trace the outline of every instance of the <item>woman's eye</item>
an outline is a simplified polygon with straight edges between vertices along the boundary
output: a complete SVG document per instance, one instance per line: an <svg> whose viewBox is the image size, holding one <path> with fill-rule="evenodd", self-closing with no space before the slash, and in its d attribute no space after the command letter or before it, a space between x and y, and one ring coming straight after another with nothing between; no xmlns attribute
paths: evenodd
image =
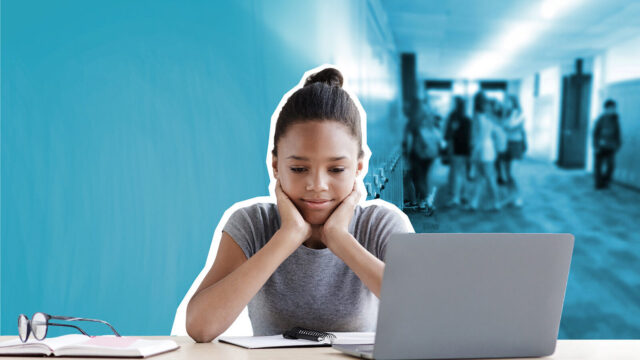
<svg viewBox="0 0 640 360"><path fill-rule="evenodd" d="M331 172L338 173L342 172L346 169L342 168L334 168L330 170Z"/></svg>
<svg viewBox="0 0 640 360"><path fill-rule="evenodd" d="M307 169L299 167L296 168L292 167L291 170L292 171L295 173L301 173L305 171Z"/></svg>

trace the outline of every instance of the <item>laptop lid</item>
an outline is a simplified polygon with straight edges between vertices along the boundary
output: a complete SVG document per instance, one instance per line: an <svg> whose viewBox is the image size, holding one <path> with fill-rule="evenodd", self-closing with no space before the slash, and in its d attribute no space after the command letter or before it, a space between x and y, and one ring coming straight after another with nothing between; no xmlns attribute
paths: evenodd
<svg viewBox="0 0 640 360"><path fill-rule="evenodd" d="M574 241L572 234L410 234L393 234L388 246L377 325L374 353L374 359L474 358L483 357L532 357L549 355L554 353Z"/></svg>

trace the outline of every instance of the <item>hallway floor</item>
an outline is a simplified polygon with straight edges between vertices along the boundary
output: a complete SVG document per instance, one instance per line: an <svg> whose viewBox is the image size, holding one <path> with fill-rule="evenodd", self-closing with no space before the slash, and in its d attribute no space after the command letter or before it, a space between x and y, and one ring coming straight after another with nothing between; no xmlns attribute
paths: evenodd
<svg viewBox="0 0 640 360"><path fill-rule="evenodd" d="M514 172L521 185L524 202L523 208L506 207L499 211L479 211L471 212L458 208L446 208L448 167L437 165L430 181L438 188L435 213L428 217L423 213L406 210L417 232L464 232L572 233L576 238L559 335L560 339L609 339L640 338L640 192L614 184L607 190L594 190L592 175L583 171L558 169L554 165L526 160Z"/></svg>

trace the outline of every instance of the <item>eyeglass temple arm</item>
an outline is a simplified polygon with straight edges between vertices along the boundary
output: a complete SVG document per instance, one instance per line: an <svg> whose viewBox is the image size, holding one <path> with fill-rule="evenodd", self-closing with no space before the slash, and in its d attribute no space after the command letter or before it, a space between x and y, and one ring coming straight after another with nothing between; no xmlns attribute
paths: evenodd
<svg viewBox="0 0 640 360"><path fill-rule="evenodd" d="M49 323L47 324L50 325L59 326L68 327L72 327L76 329L86 336L91 336L84 331L80 328L74 325L67 324Z"/></svg>
<svg viewBox="0 0 640 360"><path fill-rule="evenodd" d="M113 326L108 323L108 322L96 319L80 318L76 317L58 316L51 316L52 319L64 320L69 321L89 321L102 323L110 327L111 329L117 337L118 337L122 336L117 332Z"/></svg>

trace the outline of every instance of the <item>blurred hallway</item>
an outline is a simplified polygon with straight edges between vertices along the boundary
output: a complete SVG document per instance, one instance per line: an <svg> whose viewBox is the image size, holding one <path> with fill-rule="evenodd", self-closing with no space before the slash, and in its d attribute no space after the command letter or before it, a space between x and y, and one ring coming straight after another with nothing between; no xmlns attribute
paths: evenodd
<svg viewBox="0 0 640 360"><path fill-rule="evenodd" d="M514 172L522 184L524 203L523 208L507 207L498 212L484 211L469 212L458 208L445 208L447 188L446 184L448 168L440 164L434 172L432 181L438 188L435 213L431 216L416 212L407 212L417 232L467 233L472 232L513 232L517 233L548 232L566 232L574 234L576 239L559 337L576 339L599 338L609 338L613 333L618 338L637 338L640 334L640 290L640 280L637 275L637 268L640 263L639 219L640 215L640 192L614 184L609 190L594 191L593 176L582 170L561 170L550 164L525 159Z"/></svg>

